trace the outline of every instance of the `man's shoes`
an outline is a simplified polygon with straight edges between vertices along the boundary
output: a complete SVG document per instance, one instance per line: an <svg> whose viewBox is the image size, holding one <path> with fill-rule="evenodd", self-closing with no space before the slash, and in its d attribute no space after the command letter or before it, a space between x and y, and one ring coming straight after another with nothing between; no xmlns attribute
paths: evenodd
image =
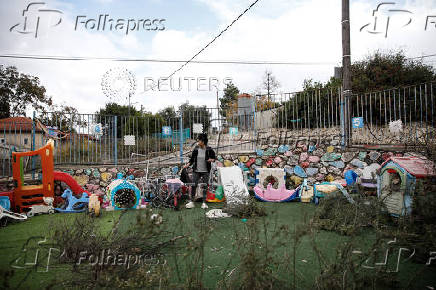
<svg viewBox="0 0 436 290"><path fill-rule="evenodd" d="M191 201L189 202L184 206L188 209L191 209L195 207L195 205L193 201Z"/></svg>
<svg viewBox="0 0 436 290"><path fill-rule="evenodd" d="M207 203L202 203L201 209L202 207L202 209L206 209L209 207L205 204Z"/></svg>

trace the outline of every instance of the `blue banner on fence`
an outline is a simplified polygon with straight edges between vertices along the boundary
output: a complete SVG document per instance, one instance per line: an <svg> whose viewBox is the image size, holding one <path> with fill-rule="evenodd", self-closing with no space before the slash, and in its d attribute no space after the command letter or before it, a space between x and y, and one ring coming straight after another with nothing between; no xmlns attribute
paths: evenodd
<svg viewBox="0 0 436 290"><path fill-rule="evenodd" d="M364 124L363 119L363 117L354 117L356 118L352 118L352 128L363 128Z"/></svg>

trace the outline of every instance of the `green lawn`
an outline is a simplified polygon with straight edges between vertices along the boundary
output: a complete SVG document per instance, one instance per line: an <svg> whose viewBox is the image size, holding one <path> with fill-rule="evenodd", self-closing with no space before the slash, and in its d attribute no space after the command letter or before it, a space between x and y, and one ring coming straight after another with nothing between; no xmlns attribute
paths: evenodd
<svg viewBox="0 0 436 290"><path fill-rule="evenodd" d="M264 203L268 213L266 217L257 218L246 221L236 218L228 218L216 220L207 220L204 215L205 211L197 207L191 210L184 209L180 211L165 210L159 211L163 216L163 226L175 235L190 236L194 238L199 238L200 227L205 226L212 229L206 240L204 247L204 273L202 281L204 286L208 288L214 288L217 282L225 276L230 279L234 276L241 275L238 269L241 253L246 250L241 238L250 235L249 228L255 223L258 228L257 233L260 240L259 252L262 256L266 251L273 256L274 261L282 261L280 269L272 269L277 275L290 283L293 281L293 267L289 262L293 260L293 233L297 224L302 224L313 216L316 206L312 204L294 203ZM53 221L66 218L71 219L75 214L59 214L36 216L24 222L10 224L6 227L0 229L0 266L2 271L14 269L15 273L10 282L10 286L22 288L39 288L50 285L57 279L66 279L71 278L71 267L67 265L55 268L51 268L46 272L45 264L36 268L28 265L24 269L12 268L18 265L23 266L22 260L30 261L34 253L26 257L23 252L26 242L35 244L49 236L49 230ZM315 279L320 273L320 264L310 235L306 235L301 240L297 248L295 257L296 281L296 287L302 289L313 288ZM318 231L314 234L315 240L315 245L319 250L323 259L329 263L333 262L337 257L337 249L350 239L333 232ZM436 286L435 268L408 262L400 263L400 279L404 287L416 271L423 271L417 280L413 282L413 288L424 287L428 285ZM172 270L171 279L174 283L183 283L189 273L190 267L197 266L188 263L197 263L201 260L185 258L183 247L163 253ZM104 212L98 219L100 230L107 233L120 216L120 211ZM119 231L128 231L135 222L138 211L132 210L123 214L119 224ZM374 234L369 229L359 237L356 250L365 251L374 239ZM291 234L284 238L279 235L281 225L288 226ZM212 204L209 208L221 208L222 204ZM389 255L390 263L395 259L395 255ZM181 246L190 246L185 240ZM176 260L179 271L175 270ZM240 245L236 245L235 241L239 241ZM5 279L2 272L1 280ZM236 240L236 234L241 237ZM17 262L18 257L23 258ZM46 240L47 245L51 240Z"/></svg>

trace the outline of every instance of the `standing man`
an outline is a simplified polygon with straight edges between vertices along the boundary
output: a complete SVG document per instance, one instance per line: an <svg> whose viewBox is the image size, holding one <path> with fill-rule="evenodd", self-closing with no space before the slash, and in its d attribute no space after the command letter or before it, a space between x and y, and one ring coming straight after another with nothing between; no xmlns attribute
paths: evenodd
<svg viewBox="0 0 436 290"><path fill-rule="evenodd" d="M203 187L203 202L201 208L205 209L209 207L206 204L206 197L210 171L211 171L211 163L215 161L216 158L215 153L211 147L207 146L208 141L207 134L200 134L197 139L197 145L194 149L188 164L185 165L184 168L191 166L193 166L193 180L194 184L192 195L196 195L195 194L198 184ZM191 201L186 204L186 208L192 208L195 206L191 196Z"/></svg>

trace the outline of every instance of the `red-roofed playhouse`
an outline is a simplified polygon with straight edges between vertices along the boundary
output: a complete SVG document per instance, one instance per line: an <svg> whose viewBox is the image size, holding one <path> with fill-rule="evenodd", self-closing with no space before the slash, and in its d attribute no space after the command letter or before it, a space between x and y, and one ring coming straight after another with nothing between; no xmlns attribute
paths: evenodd
<svg viewBox="0 0 436 290"><path fill-rule="evenodd" d="M436 171L433 162L430 161L421 157L414 157L392 157L383 163L380 170L378 186L378 195L383 201L389 213L395 216L406 215L411 213L413 198L416 193L415 190L419 184L428 178L432 178L436 176Z"/></svg>

